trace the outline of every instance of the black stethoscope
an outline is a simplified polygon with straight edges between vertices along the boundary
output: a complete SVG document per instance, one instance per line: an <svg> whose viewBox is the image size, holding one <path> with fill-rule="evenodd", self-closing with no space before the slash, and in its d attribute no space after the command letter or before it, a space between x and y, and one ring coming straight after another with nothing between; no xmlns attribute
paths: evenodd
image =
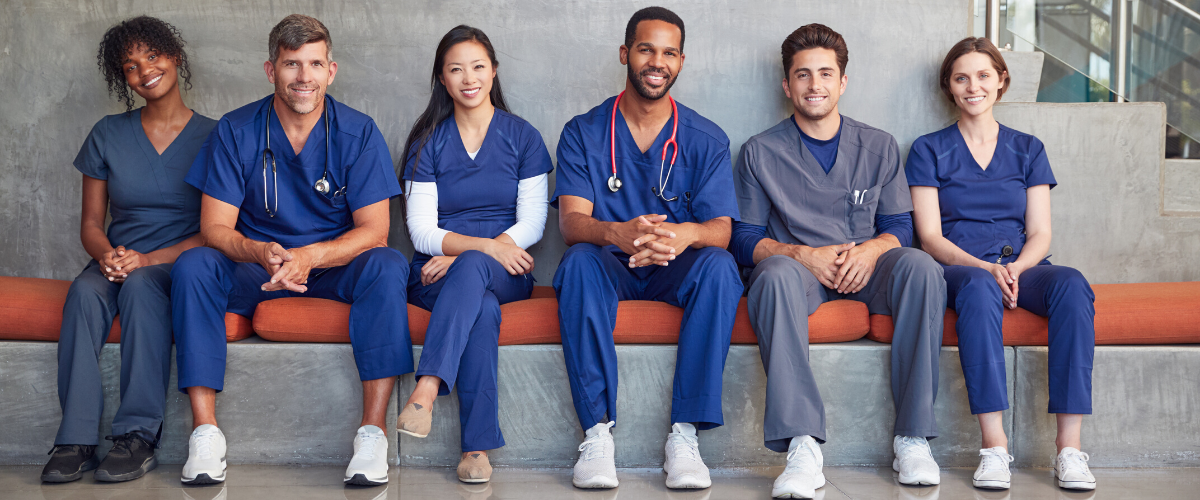
<svg viewBox="0 0 1200 500"><path fill-rule="evenodd" d="M273 98L268 110L268 115L266 121L266 147L263 153L264 206L266 213L273 218L278 212L278 189L276 164L273 152L270 147L270 121L273 108ZM326 137L326 155L323 175L313 186L314 190L323 195L330 193L331 186L328 180L330 152L329 119L329 107L327 101L324 101L323 110L323 118ZM273 178L275 209L270 208L266 186L267 182L268 155L270 159L270 169Z"/></svg>
<svg viewBox="0 0 1200 500"><path fill-rule="evenodd" d="M664 143L660 163L659 182L657 188L651 187L654 194L665 201L672 202L678 199L678 196L674 196L669 199L664 196L665 189L677 157L679 147L676 139L679 119L678 109L675 101L668 95L672 108L673 127L670 138ZM608 179L607 184L610 191L615 193L622 187L622 183L618 177L615 155L615 124L618 105L625 91L622 91L617 97L614 103L610 120L610 155L612 174ZM668 168L665 161L667 149L674 145L671 161ZM667 167L665 180L663 176L663 168Z"/></svg>

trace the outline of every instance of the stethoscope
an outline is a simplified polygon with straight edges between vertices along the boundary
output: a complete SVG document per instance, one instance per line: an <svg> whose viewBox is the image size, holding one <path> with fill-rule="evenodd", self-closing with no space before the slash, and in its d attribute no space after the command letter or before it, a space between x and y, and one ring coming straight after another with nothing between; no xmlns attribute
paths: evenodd
<svg viewBox="0 0 1200 500"><path fill-rule="evenodd" d="M676 141L679 117L678 109L675 101L668 95L672 108L673 127L670 138L664 143L661 156L658 186L650 188L658 198L671 202L678 200L678 196L674 196L668 199L664 197L665 188L667 184L677 157L679 147ZM618 178L615 154L615 124L618 105L625 91L622 91L617 97L614 103L610 120L610 155L612 174L608 179L607 184L610 191L616 193L622 186L622 181ZM667 149L674 145L671 162L668 168L665 162ZM664 180L663 173L664 167L666 167L666 177Z"/></svg>
<svg viewBox="0 0 1200 500"><path fill-rule="evenodd" d="M273 152L270 147L271 136L270 131L270 121L273 108L273 99L269 106L265 129L266 141L266 147L263 153L264 206L266 213L273 218L278 212L278 180L275 160ZM329 107L326 100L323 107L323 118L326 137L326 155L323 175L313 186L314 190L323 195L330 193L331 186L328 180L330 152L329 117ZM270 208L266 186L267 180L268 155L270 159L270 169L273 177L275 209Z"/></svg>

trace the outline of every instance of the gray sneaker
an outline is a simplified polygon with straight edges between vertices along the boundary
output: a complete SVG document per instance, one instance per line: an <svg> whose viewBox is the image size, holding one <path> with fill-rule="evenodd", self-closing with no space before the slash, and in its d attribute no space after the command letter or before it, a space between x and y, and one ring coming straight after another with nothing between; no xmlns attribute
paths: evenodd
<svg viewBox="0 0 1200 500"><path fill-rule="evenodd" d="M810 436L792 438L787 456L787 465L784 471L773 483L772 498L808 499L815 498L817 490L825 485L825 478L822 471L823 463L823 457L818 444L814 438Z"/></svg>
<svg viewBox="0 0 1200 500"><path fill-rule="evenodd" d="M937 464L933 458L927 441L925 437L895 436L893 444L895 456L893 463L893 469L899 473L899 482L908 485L936 485L940 483L940 471Z"/></svg>
<svg viewBox="0 0 1200 500"><path fill-rule="evenodd" d="M573 485L579 488L590 489L603 489L616 488L619 484L616 476L615 463L615 446L613 438L609 430L616 422L609 422L596 425L585 432L585 441L579 446L580 456L574 467L573 476Z"/></svg>

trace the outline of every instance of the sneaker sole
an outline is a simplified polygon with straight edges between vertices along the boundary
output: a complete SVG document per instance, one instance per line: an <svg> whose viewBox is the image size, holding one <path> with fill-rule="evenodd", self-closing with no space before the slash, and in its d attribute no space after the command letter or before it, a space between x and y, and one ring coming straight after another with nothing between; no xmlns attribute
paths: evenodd
<svg viewBox="0 0 1200 500"><path fill-rule="evenodd" d="M711 487L711 479L706 483L692 476L685 476L686 480L679 480L672 483L669 476L665 486L670 489L706 489ZM665 468L663 473L666 473Z"/></svg>
<svg viewBox="0 0 1200 500"><path fill-rule="evenodd" d="M1095 482L1069 481L1056 480L1058 486L1063 489L1082 490L1093 490L1097 487Z"/></svg>
<svg viewBox="0 0 1200 500"><path fill-rule="evenodd" d="M973 486L977 488L997 490L1005 490L1010 489L1010 481L986 480L973 480Z"/></svg>
<svg viewBox="0 0 1200 500"><path fill-rule="evenodd" d="M486 483L490 481L490 478L464 478L460 477L457 479L461 482L469 484L475 484Z"/></svg>
<svg viewBox="0 0 1200 500"><path fill-rule="evenodd" d="M428 435L428 433L424 434L418 434L401 428L397 428L397 432L404 434L417 438L426 438Z"/></svg>
<svg viewBox="0 0 1200 500"><path fill-rule="evenodd" d="M207 473L200 473L195 478L189 479L185 477L181 477L181 483L188 485L194 485L217 484L225 481L227 468L223 457L221 461L222 469L220 473L216 478Z"/></svg>
<svg viewBox="0 0 1200 500"><path fill-rule="evenodd" d="M902 484L913 486L931 486L940 484L940 477L932 477L934 478L915 476L907 476L901 472L897 480ZM900 473L897 461L893 460L893 470Z"/></svg>
<svg viewBox="0 0 1200 500"><path fill-rule="evenodd" d="M72 482L81 479L85 473L96 469L99 465L99 461L95 456L82 464L80 470L75 473L66 475L58 473L41 474L41 481L49 483L61 483Z"/></svg>
<svg viewBox="0 0 1200 500"><path fill-rule="evenodd" d="M772 498L793 499L813 499L815 496L815 490L810 493L806 491L793 490L772 490Z"/></svg>
<svg viewBox="0 0 1200 500"><path fill-rule="evenodd" d="M381 480L369 479L365 474L359 473L349 478L344 478L344 483L346 484L360 486L378 486L387 484L388 481L386 475Z"/></svg>
<svg viewBox="0 0 1200 500"><path fill-rule="evenodd" d="M618 487L619 483L615 478L613 479L597 476L584 481L573 479L572 483L575 487L583 489L610 489Z"/></svg>
<svg viewBox="0 0 1200 500"><path fill-rule="evenodd" d="M98 481L105 482L122 482L137 479L141 477L158 466L158 462L156 456L152 456L147 460L137 469L126 473L118 474L112 474L105 470L98 468L94 474L94 478Z"/></svg>

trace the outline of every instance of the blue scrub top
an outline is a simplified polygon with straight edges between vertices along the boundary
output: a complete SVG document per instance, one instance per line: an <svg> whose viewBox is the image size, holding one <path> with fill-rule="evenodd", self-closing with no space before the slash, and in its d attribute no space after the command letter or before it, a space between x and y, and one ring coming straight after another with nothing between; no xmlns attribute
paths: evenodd
<svg viewBox="0 0 1200 500"><path fill-rule="evenodd" d="M943 236L969 254L987 262L995 262L1001 258L1003 246L1012 246L1012 256L1002 259L1005 264L1017 259L1025 242L1025 213L1027 206L1027 187L1046 184L1053 188L1056 183L1042 143L1034 136L1000 125L998 139L994 154L987 168L983 168L975 161L956 123L944 129L918 138L910 150L905 169L909 184L913 186L930 186L938 188Z"/></svg>
<svg viewBox="0 0 1200 500"><path fill-rule="evenodd" d="M111 246L121 246L145 253L171 246L199 232L200 193L183 181L188 169L216 122L195 112L180 133L160 156L142 127L139 110L104 117L93 127L74 161L75 168L85 175L107 182L111 222L106 232Z"/></svg>
<svg viewBox="0 0 1200 500"><path fill-rule="evenodd" d="M531 124L515 115L496 109L483 142L474 159L467 153L453 115L439 123L420 151L410 153L403 175L405 180L436 183L438 191L438 227L468 237L495 238L516 223L516 207L519 181L553 171L553 165L541 135ZM414 256L414 263L427 261L429 256L419 253Z"/></svg>
<svg viewBox="0 0 1200 500"><path fill-rule="evenodd" d="M734 191L728 138L718 126L682 104L677 103L679 117L673 116L662 129L652 146L644 153L640 151L619 109L616 118L616 152L617 174L624 186L615 194L607 188L608 179L612 174L609 134L615 95L586 113L575 117L564 127L557 149L556 187L551 204L557 208L559 195L579 196L594 204L592 216L600 221L623 222L645 214L665 214L670 223L696 222L701 223L719 217L729 217L736 222L740 216ZM668 150L665 165L661 162L664 143L669 139L676 119L680 121L676 139L679 146L679 153L668 181L667 176L673 148ZM660 164L663 179L667 180L664 192L666 198L679 197L673 202L663 201L650 190L659 186ZM610 250L620 252L613 245Z"/></svg>
<svg viewBox="0 0 1200 500"><path fill-rule="evenodd" d="M286 248L295 248L334 239L353 228L353 211L400 194L401 190L393 170L389 149L371 117L338 102L326 94L332 152L328 155L330 192L322 195L312 188L324 173L326 162L326 135L323 117L316 122L302 150L294 152L275 112L271 111L270 130L271 147L276 163L277 177L267 169L265 182L263 155L267 141L265 125L273 94L222 116L186 177L187 182L212 197L240 208L236 229L251 240L277 242ZM268 216L265 204L275 209L275 177L278 182L278 211L273 218ZM272 192L270 198L264 201L267 188Z"/></svg>

